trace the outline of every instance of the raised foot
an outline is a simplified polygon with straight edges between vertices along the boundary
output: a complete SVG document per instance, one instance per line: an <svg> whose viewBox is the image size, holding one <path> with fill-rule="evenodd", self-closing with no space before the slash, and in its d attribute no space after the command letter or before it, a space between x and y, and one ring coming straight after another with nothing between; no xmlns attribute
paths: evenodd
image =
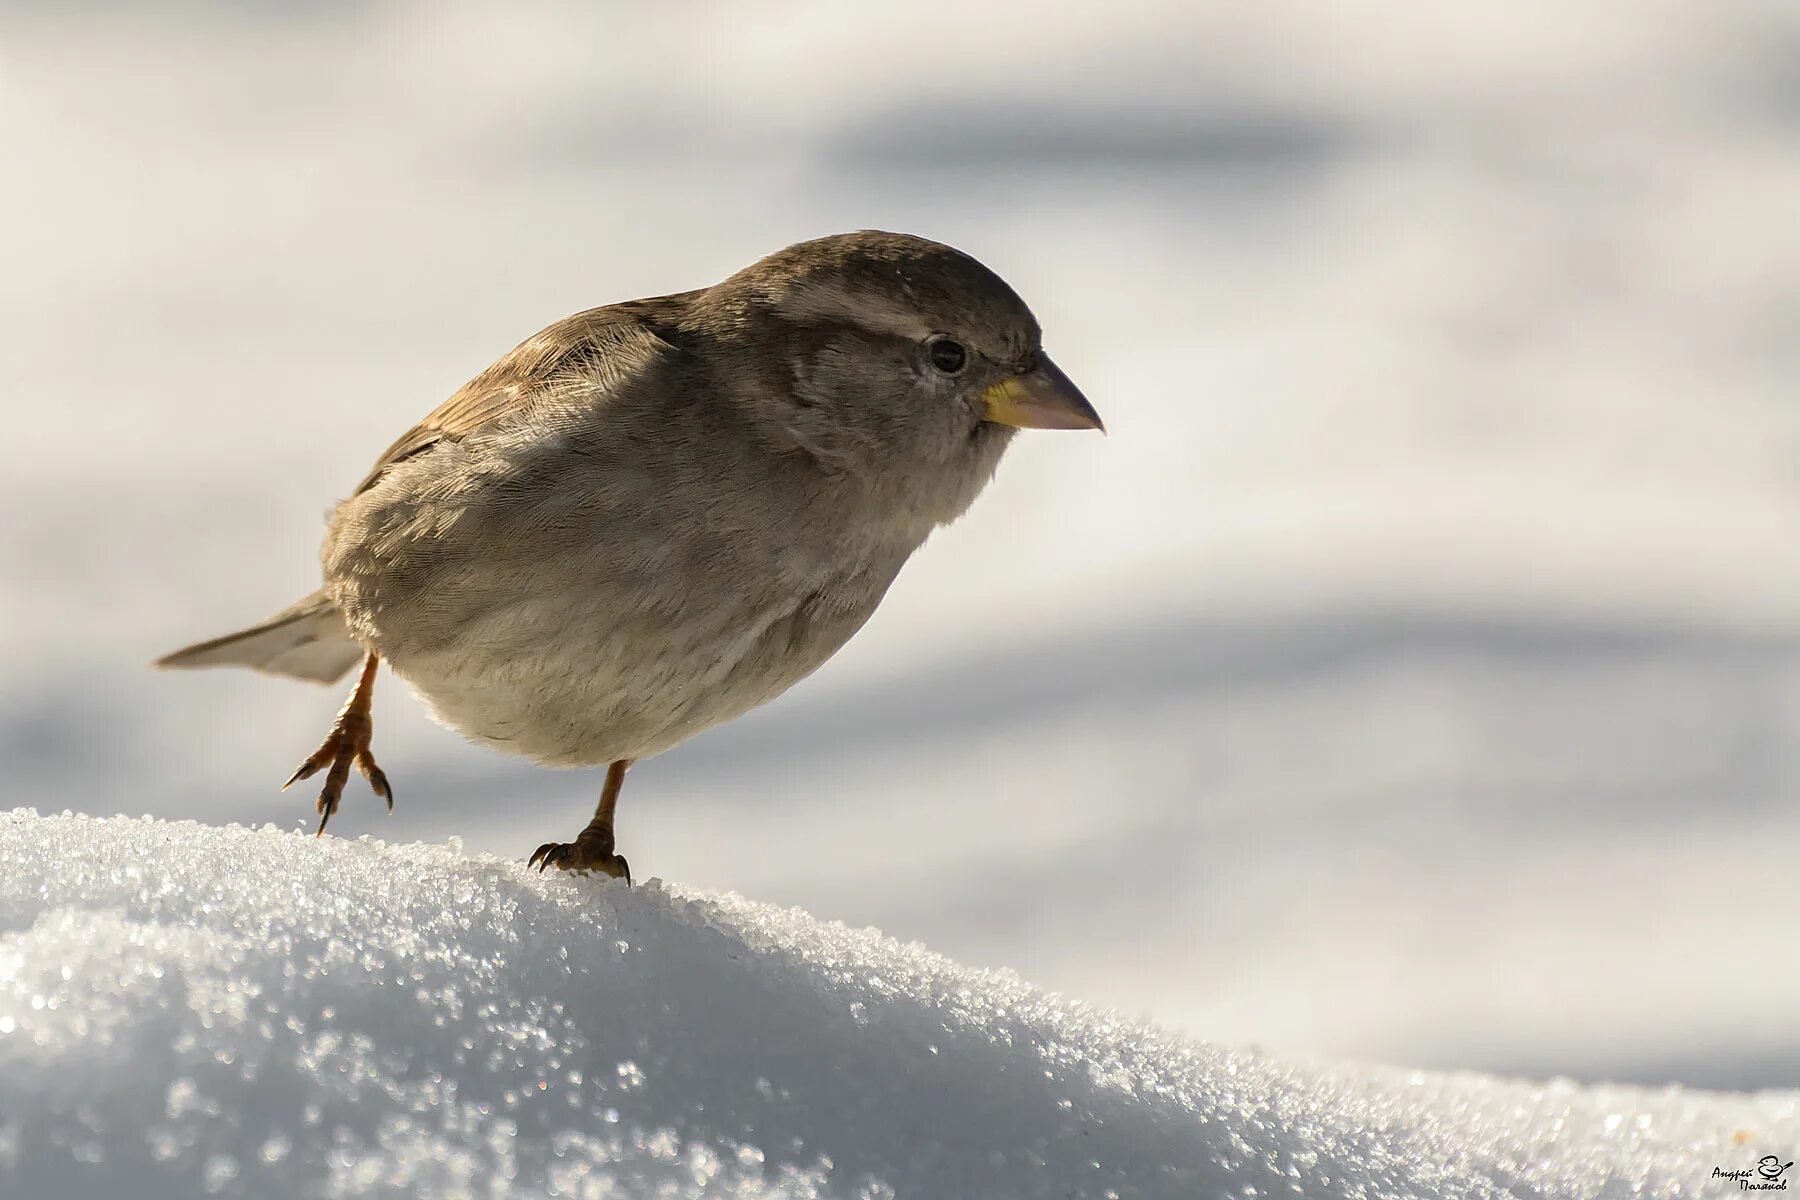
<svg viewBox="0 0 1800 1200"><path fill-rule="evenodd" d="M370 748L372 724L365 713L347 712L340 715L331 732L283 785L283 790L298 781L308 778L322 769L329 768L316 803L316 808L321 817L316 835L322 836L331 817L337 811L342 791L352 764L360 771L376 795L384 799L390 813L393 808L393 794L387 778L373 757Z"/></svg>
<svg viewBox="0 0 1800 1200"><path fill-rule="evenodd" d="M622 878L629 885L631 881L629 865L625 857L614 852L613 838L609 832L603 835L584 834L572 843L547 843L539 847L528 860L528 865L542 871L554 865L560 870L581 873L598 872L613 878Z"/></svg>

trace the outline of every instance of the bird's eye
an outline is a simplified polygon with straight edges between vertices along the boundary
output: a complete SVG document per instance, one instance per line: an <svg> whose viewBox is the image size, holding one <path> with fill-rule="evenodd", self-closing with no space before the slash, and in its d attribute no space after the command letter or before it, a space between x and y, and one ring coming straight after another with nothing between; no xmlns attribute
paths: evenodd
<svg viewBox="0 0 1800 1200"><path fill-rule="evenodd" d="M967 360L966 351L961 344L948 338L936 338L928 345L928 352L932 365L938 370L946 374L955 375L963 369Z"/></svg>

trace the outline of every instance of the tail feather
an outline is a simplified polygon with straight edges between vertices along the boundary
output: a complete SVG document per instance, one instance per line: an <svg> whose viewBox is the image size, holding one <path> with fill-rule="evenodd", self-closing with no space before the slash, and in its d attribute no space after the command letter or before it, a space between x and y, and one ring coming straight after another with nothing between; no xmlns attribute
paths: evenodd
<svg viewBox="0 0 1800 1200"><path fill-rule="evenodd" d="M326 594L321 590L255 626L184 648L155 661L158 668L193 669L227 665L244 666L267 673L328 683L339 679L363 658L364 650L352 638L340 614Z"/></svg>

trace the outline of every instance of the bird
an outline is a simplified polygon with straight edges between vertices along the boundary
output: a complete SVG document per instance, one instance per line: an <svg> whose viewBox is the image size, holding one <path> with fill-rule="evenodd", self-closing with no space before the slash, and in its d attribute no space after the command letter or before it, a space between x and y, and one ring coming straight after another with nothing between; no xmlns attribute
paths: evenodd
<svg viewBox="0 0 1800 1200"><path fill-rule="evenodd" d="M1105 430L1096 409L1043 350L1039 321L1010 286L973 256L918 236L868 230L797 242L708 287L594 308L556 322L517 345L391 444L326 521L320 589L259 624L175 651L154 664L168 669L233 665L329 685L356 669L356 682L326 736L283 786L326 772L315 806L323 836L354 766L392 812L394 792L372 753L371 690L383 662L421 698L434 718L476 743L550 767L606 769L595 816L573 840L539 845L528 865L631 880L615 834L615 809L628 768L771 700L824 664L872 615L904 564L933 531L960 518L988 483L1018 429Z"/></svg>

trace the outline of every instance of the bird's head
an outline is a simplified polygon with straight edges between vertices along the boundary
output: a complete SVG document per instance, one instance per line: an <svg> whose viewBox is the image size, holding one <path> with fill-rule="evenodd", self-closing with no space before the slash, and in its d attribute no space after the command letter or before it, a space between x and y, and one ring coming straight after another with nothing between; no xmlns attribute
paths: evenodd
<svg viewBox="0 0 1800 1200"><path fill-rule="evenodd" d="M1017 294L992 271L961 251L920 238L872 230L803 242L771 255L704 293L700 303L724 338L741 377L756 380L751 400L765 419L795 446L833 467L866 476L938 472L964 506L990 474L1015 428L1102 429L1097 411L1043 351L1038 321Z"/></svg>

